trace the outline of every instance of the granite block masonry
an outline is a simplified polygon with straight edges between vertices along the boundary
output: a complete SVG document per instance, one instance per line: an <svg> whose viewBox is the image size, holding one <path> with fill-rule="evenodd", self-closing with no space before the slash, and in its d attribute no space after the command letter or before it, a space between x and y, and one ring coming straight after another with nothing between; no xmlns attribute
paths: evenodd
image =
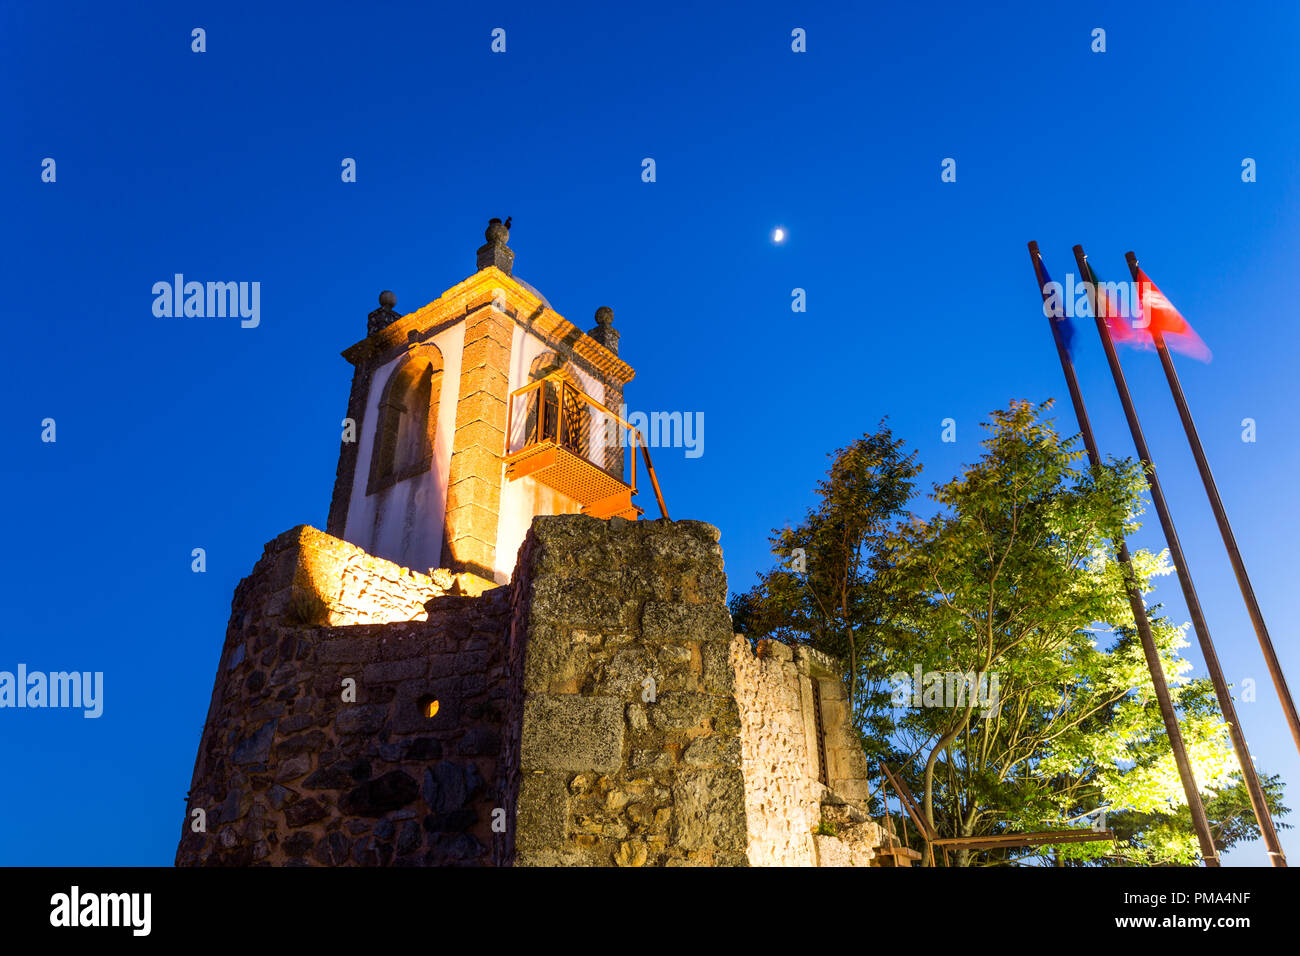
<svg viewBox="0 0 1300 956"><path fill-rule="evenodd" d="M746 865L748 858L739 715L728 658L733 637L717 529L697 521L596 521L579 517L537 518L521 552L513 593L511 668L520 678L512 688L508 723L519 731L508 738L505 765L519 774L507 782L516 826L511 861L519 865Z"/></svg>
<svg viewBox="0 0 1300 956"><path fill-rule="evenodd" d="M718 530L702 522L602 520L580 514L535 517L518 555L511 583L474 596L459 594L451 573L415 574L314 529L297 527L274 540L237 591L188 798L176 865L635 866L873 865L874 824L858 824L856 843L813 832L831 807L865 821L866 771L851 730L836 661L766 641L756 648L732 633Z"/></svg>

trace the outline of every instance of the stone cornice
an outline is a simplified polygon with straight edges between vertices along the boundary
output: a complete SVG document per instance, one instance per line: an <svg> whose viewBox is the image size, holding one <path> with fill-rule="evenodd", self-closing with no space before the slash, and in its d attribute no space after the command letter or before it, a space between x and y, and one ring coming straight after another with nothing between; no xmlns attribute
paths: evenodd
<svg viewBox="0 0 1300 956"><path fill-rule="evenodd" d="M556 346L572 351L613 384L621 386L632 380L635 370L612 352L547 305L534 291L492 265L478 272L444 292L440 297L344 350L341 355L355 366L373 357L402 351L413 335L435 326L445 327L492 303L492 289L501 288L507 292L510 305L517 305L512 317L518 324Z"/></svg>

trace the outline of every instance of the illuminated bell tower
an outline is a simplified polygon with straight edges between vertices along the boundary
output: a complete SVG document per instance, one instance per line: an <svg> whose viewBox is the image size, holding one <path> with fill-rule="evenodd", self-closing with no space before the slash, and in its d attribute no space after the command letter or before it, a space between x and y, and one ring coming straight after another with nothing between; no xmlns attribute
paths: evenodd
<svg viewBox="0 0 1300 956"><path fill-rule="evenodd" d="M514 252L508 247L510 220L491 219L477 254L477 272L416 311L405 315L395 312L395 295L385 290L368 318L366 337L341 353L354 368L345 429L327 527L329 533L416 572L442 568L477 576L479 588L507 582L528 527L536 515L572 513L637 518L642 510L633 504L635 460L628 461L627 427L618 416L624 388L635 372L618 357L618 337L610 308L596 310L596 326L585 334L554 310L536 289L513 275Z"/></svg>

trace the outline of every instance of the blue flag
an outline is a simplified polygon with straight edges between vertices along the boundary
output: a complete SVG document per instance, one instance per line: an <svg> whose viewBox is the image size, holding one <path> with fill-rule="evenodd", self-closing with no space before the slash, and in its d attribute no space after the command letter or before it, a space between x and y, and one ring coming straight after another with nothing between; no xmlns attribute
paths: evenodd
<svg viewBox="0 0 1300 956"><path fill-rule="evenodd" d="M1054 336L1073 361L1073 343L1075 335L1074 325L1068 314L1069 304L1065 302L1060 285L1052 283L1040 253L1038 261L1043 283L1042 290L1044 297L1044 314L1051 318ZM1049 284L1056 285L1055 290L1048 290Z"/></svg>

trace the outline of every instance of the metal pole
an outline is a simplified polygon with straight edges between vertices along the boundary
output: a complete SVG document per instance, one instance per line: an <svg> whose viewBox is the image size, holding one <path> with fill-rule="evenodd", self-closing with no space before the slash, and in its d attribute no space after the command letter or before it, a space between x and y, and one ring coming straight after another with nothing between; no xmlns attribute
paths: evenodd
<svg viewBox="0 0 1300 956"><path fill-rule="evenodd" d="M1272 864L1280 868L1287 865L1265 797L1231 697L1170 511L1145 438L1108 326L1097 305L1096 289L1098 280L1081 245L1075 245L1073 250L1082 279L1093 284L1091 298L1095 322L1164 535L1174 564L1185 601L1224 719L1228 725L1234 751L1240 766L1254 812Z"/></svg>
<svg viewBox="0 0 1300 956"><path fill-rule="evenodd" d="M638 431L633 431L640 443L646 467L646 471L651 481L662 516L666 520L670 520L650 457L647 445Z"/></svg>
<svg viewBox="0 0 1300 956"><path fill-rule="evenodd" d="M1130 556L1122 535L1114 539L1116 554L1124 580L1126 593L1134 618L1160 710L1185 794L1205 866L1217 868L1220 864L1204 808L1190 765L1146 612L1144 600L1137 587ZM1049 317L1049 322L1085 446L1093 469L1100 470L1101 461L1070 355L1065 347L1056 320ZM1048 299L1045 273L1037 243L1032 241L1028 245L1038 286L1045 305Z"/></svg>
<svg viewBox="0 0 1300 956"><path fill-rule="evenodd" d="M1265 623L1204 451L1167 347L1159 330L1152 330L1152 336L1217 523L1280 702L1296 746L1300 751L1300 720ZM1130 251L1125 255L1134 281L1138 281L1139 269L1137 257Z"/></svg>

